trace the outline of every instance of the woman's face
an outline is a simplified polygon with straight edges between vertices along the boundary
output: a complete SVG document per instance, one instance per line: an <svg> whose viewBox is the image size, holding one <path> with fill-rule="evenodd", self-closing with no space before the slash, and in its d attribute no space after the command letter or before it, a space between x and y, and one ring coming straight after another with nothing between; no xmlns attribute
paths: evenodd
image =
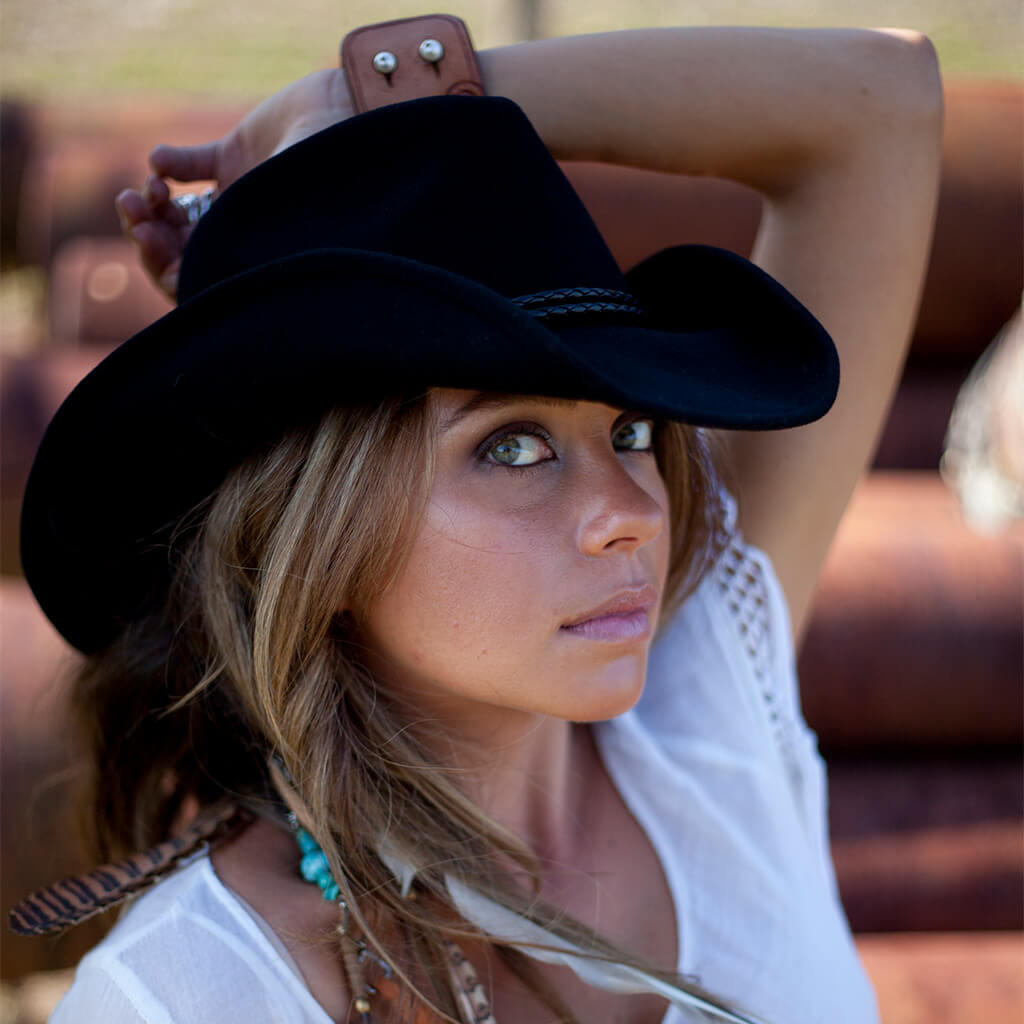
<svg viewBox="0 0 1024 1024"><path fill-rule="evenodd" d="M596 403L440 389L433 394L437 436L436 474L406 562L392 585L371 604L361 628L371 667L426 710L452 716L507 708L577 721L601 720L626 711L639 697L667 571L670 539L667 493L654 457L652 420Z"/></svg>

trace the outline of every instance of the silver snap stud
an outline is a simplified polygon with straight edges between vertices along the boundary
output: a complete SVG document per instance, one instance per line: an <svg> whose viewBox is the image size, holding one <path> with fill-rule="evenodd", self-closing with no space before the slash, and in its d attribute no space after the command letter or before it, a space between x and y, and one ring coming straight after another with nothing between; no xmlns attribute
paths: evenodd
<svg viewBox="0 0 1024 1024"><path fill-rule="evenodd" d="M419 44L418 51L420 57L425 61L432 64L440 61L444 55L444 48L440 41L433 39L426 39Z"/></svg>
<svg viewBox="0 0 1024 1024"><path fill-rule="evenodd" d="M389 75L393 73L397 67L398 62L396 56L392 53L388 51L380 51L373 57L372 62L374 69L378 72L384 75Z"/></svg>

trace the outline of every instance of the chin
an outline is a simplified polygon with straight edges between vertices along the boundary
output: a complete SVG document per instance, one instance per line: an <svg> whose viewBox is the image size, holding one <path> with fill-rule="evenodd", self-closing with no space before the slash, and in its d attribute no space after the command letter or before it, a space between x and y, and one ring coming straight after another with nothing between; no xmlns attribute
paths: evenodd
<svg viewBox="0 0 1024 1024"><path fill-rule="evenodd" d="M582 680L572 691L572 705L562 717L581 723L602 721L619 716L634 707L643 693L646 675L646 653L641 659L624 659L606 667L604 671L591 674L589 679Z"/></svg>

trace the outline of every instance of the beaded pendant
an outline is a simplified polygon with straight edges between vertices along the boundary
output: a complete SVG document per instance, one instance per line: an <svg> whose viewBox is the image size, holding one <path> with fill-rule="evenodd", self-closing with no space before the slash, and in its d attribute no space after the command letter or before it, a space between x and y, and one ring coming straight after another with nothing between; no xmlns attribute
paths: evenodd
<svg viewBox="0 0 1024 1024"><path fill-rule="evenodd" d="M349 909L332 874L327 857L315 839L301 827L293 814L289 814L288 818L301 854L300 870L304 880L317 885L324 899L338 904L341 912L341 923L337 929L341 939L342 957L349 987L354 996L352 1006L362 1024L372 1024L370 998L377 991L364 980L363 964L367 958L375 960L389 978L391 974L390 966L373 956L363 942L355 939L351 934Z"/></svg>
<svg viewBox="0 0 1024 1024"><path fill-rule="evenodd" d="M377 994L377 990L365 981L362 965L369 958L378 964L389 980L393 974L388 964L371 953L363 942L353 938L349 929L349 911L331 871L326 855L315 839L299 825L294 815L289 813L288 819L302 854L300 869L303 879L318 886L324 899L339 904L343 921L337 930L341 938L343 959L350 991L365 993L354 998L352 1005L362 1024L372 1024L369 997ZM450 957L450 967L457 997L464 1019L479 1024L497 1024L484 989L470 963L456 944L449 939L444 943ZM415 1021L420 1021L420 1014L416 1014Z"/></svg>

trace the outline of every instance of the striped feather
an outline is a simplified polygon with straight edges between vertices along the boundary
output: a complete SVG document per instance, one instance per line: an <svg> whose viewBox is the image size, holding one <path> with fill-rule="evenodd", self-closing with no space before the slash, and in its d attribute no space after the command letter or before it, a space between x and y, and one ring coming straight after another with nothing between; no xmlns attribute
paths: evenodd
<svg viewBox="0 0 1024 1024"><path fill-rule="evenodd" d="M203 847L218 844L236 833L252 821L251 814L234 805L222 805L198 817L179 835L115 863L102 866L86 874L68 878L42 888L19 902L10 912L10 926L16 933L24 935L42 935L60 931L120 903L128 897L152 886L177 866L182 860Z"/></svg>

